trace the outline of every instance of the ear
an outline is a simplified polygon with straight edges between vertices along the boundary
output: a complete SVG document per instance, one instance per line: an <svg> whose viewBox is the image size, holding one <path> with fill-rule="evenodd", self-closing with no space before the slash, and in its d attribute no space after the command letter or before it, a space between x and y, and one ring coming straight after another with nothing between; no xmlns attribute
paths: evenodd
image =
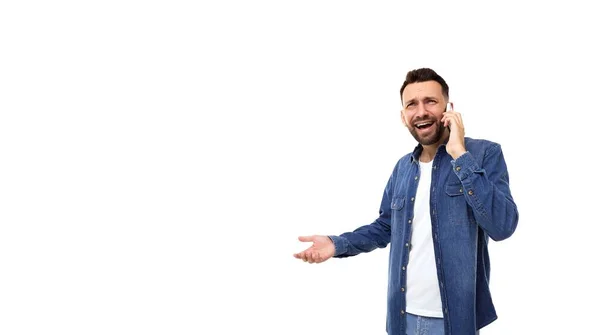
<svg viewBox="0 0 600 335"><path fill-rule="evenodd" d="M400 113L401 113L401 118L402 122L406 128L407 126L408 128L407 120L406 122L405 116L406 118L404 111L404 109L402 109Z"/></svg>

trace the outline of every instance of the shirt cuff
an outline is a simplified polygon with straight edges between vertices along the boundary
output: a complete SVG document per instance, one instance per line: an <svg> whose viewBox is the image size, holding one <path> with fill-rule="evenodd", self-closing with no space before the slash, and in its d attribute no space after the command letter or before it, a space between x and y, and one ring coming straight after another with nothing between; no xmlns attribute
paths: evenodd
<svg viewBox="0 0 600 335"><path fill-rule="evenodd" d="M328 236L333 243L335 248L334 258L335 257L345 253L347 249L346 244L346 239L338 236L337 236L332 235Z"/></svg>
<svg viewBox="0 0 600 335"><path fill-rule="evenodd" d="M462 181L466 179L475 172L479 171L479 167L475 159L471 153L467 151L460 156L455 160L451 160L451 165L452 163L454 173L456 174L458 178Z"/></svg>

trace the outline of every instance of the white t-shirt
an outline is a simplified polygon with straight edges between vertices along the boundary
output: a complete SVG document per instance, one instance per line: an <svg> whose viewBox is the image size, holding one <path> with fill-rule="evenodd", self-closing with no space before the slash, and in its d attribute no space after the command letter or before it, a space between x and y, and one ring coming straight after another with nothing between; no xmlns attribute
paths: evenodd
<svg viewBox="0 0 600 335"><path fill-rule="evenodd" d="M432 161L427 163L419 162L421 171L417 191L415 198L414 217L412 221L411 249L407 269L406 306L406 311L412 314L430 317L443 317L441 298L439 289L432 235L432 227L430 213L430 192L432 173Z"/></svg>

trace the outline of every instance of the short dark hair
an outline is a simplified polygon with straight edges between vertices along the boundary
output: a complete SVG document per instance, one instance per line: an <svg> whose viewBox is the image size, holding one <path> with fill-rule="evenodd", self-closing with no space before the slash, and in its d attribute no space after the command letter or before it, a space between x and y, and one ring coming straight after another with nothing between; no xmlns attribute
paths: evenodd
<svg viewBox="0 0 600 335"><path fill-rule="evenodd" d="M407 73L406 78L400 90L400 96L402 101L402 96L403 92L407 85L414 83L424 82L429 81L434 81L438 82L441 86L444 97L448 100L449 94L449 87L443 78L439 75L433 70L429 68L422 68L418 69L412 70Z"/></svg>

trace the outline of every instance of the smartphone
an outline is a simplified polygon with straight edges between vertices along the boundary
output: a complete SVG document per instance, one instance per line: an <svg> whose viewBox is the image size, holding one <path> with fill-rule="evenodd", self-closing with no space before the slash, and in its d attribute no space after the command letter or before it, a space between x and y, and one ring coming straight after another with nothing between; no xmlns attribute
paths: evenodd
<svg viewBox="0 0 600 335"><path fill-rule="evenodd" d="M453 111L453 104L452 102L448 102L446 108L445 112L449 111ZM450 131L450 126L447 126L448 131Z"/></svg>

